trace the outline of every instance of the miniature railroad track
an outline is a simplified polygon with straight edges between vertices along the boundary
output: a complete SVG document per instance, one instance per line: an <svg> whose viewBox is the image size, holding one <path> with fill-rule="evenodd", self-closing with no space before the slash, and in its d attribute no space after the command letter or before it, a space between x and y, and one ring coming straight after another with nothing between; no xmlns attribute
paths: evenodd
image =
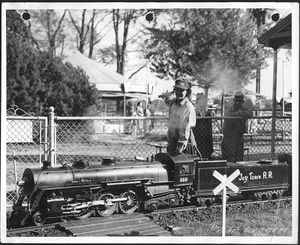
<svg viewBox="0 0 300 245"><path fill-rule="evenodd" d="M231 201L226 204L228 206L248 205L255 204L259 204L271 202L287 201L291 201L292 199L292 197L290 196L286 196L279 199L265 200L258 200L254 201L250 200L245 200ZM179 207L169 208L163 209L154 211L150 213L147 214L149 215L153 215L171 212L179 212L192 210L196 210L207 209L208 207L209 206L198 206L192 205L190 206ZM222 207L222 204L214 204L210 206L209 207L214 208L218 207Z"/></svg>
<svg viewBox="0 0 300 245"><path fill-rule="evenodd" d="M41 226L32 226L14 229L7 230L7 236L12 237L17 236L21 233L34 233L38 234L42 231L50 228L54 228L59 230L70 236L170 236L170 233L158 225L152 222L145 214L141 213L134 213L125 215L121 214L117 214L107 217L92 217L87 219L79 220L73 220L66 222L58 222Z"/></svg>
<svg viewBox="0 0 300 245"><path fill-rule="evenodd" d="M14 229L7 229L7 236L17 236L18 233L31 232L35 232L37 233L42 230L53 228L63 231L67 234L73 236L170 236L170 233L151 221L149 217L154 215L172 212L180 212L194 210L203 210L209 208L206 206L196 206L192 205L190 206L169 208L161 209L148 213L117 214L107 217L93 217L81 220L71 220L67 222L55 222L51 224L47 224L42 226L32 226ZM285 196L279 199L269 200L259 200L255 201L249 200L245 200L231 201L227 203L227 206L249 205L254 204L260 204L270 202L292 201L292 196ZM221 207L223 204L216 204L209 206L212 208Z"/></svg>

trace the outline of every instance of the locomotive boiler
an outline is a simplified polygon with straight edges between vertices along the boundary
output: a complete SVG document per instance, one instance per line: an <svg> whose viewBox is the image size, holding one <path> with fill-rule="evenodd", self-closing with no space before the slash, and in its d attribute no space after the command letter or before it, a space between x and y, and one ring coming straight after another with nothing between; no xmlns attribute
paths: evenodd
<svg viewBox="0 0 300 245"><path fill-rule="evenodd" d="M112 158L103 159L101 163L93 165L81 160L75 162L72 166L50 167L47 161L42 168L28 168L24 171L22 180L17 183L20 187L19 198L13 207L13 211L10 219L13 226L21 226L30 221L37 225L42 225L48 217L62 218L73 217L80 219L86 218L94 214L100 216L109 216L116 212L127 214L137 211L154 210L163 206L176 206L192 204L198 205L209 204L220 200L221 196L213 196L213 190L220 182L212 176L215 169L220 173L229 175L239 168L241 174L232 182L239 187L239 193L247 198L256 199L272 199L280 197L290 186L291 175L290 164L286 161L271 161L263 160L232 163L222 160L204 161L196 155L182 154L158 153L152 161L142 161L138 160L128 161L116 161ZM228 191L228 195L235 194Z"/></svg>

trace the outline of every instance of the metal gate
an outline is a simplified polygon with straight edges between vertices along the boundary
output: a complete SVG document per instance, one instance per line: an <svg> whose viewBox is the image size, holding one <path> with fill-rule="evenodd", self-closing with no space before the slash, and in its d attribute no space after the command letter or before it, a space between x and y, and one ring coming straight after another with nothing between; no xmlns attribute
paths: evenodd
<svg viewBox="0 0 300 245"><path fill-rule="evenodd" d="M10 115L6 118L6 170L7 177L6 180L6 187L7 193L6 198L9 203L16 199L18 189L16 185L16 181L22 179L22 174L27 167L37 167L42 165L42 161L47 160L48 144L48 117L43 117L33 116L25 112L21 109L17 107L13 107L6 112Z"/></svg>

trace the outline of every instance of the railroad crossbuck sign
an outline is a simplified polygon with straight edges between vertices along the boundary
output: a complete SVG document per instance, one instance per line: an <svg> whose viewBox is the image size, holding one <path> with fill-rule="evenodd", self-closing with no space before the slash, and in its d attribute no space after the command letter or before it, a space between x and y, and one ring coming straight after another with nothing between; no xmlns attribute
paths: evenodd
<svg viewBox="0 0 300 245"><path fill-rule="evenodd" d="M227 179L227 175L222 175L218 172L216 170L213 172L213 176L222 182L213 190L214 195L217 195L222 189L223 191L223 196L222 200L223 204L222 231L222 237L225 237L226 215L226 187L230 188L232 190L236 193L238 192L239 188L231 182L240 174L240 172L238 168L235 172L233 172Z"/></svg>
<svg viewBox="0 0 300 245"><path fill-rule="evenodd" d="M213 172L213 176L222 182L213 190L214 195L216 195L222 190L227 187L234 191L236 193L238 192L239 188L231 182L236 178L236 177L240 175L240 172L238 168L236 171L231 174L227 179L227 177L226 175L222 175L218 172L216 170Z"/></svg>

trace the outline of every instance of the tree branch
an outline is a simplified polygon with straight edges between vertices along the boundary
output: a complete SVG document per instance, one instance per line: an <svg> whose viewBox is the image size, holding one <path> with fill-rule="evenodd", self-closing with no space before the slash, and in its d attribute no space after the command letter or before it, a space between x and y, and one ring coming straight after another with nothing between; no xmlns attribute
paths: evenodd
<svg viewBox="0 0 300 245"><path fill-rule="evenodd" d="M105 18L106 17L110 14L112 13L110 12L109 12L105 15L96 23L95 28L99 25L98 24L102 22ZM97 14L96 12L95 17ZM111 20L109 23L112 22Z"/></svg>
<svg viewBox="0 0 300 245"><path fill-rule="evenodd" d="M108 21L110 22L106 23L99 33L100 35L103 30L104 32L104 30L108 25L112 23L112 21ZM97 26L96 24L95 29Z"/></svg>
<svg viewBox="0 0 300 245"><path fill-rule="evenodd" d="M33 37L31 29L31 23L29 20L29 24L28 28L30 37L32 41L36 46L39 51L40 49L39 45L37 41L34 37Z"/></svg>
<svg viewBox="0 0 300 245"><path fill-rule="evenodd" d="M65 16L67 10L64 10L64 12L60 20L59 21L58 25L53 35L54 37L58 34L57 33L61 27L62 22Z"/></svg>
<svg viewBox="0 0 300 245"><path fill-rule="evenodd" d="M140 30L137 32L132 36L125 41L125 43L127 43L140 33L143 31L141 30Z"/></svg>
<svg viewBox="0 0 300 245"><path fill-rule="evenodd" d="M139 68L128 77L128 79L130 79L141 70L145 67L146 67L147 64L145 64Z"/></svg>
<svg viewBox="0 0 300 245"><path fill-rule="evenodd" d="M80 32L79 28L76 23L71 14L70 10L68 10L69 14L70 17L73 24L75 28L78 33L79 35L80 33Z"/></svg>
<svg viewBox="0 0 300 245"><path fill-rule="evenodd" d="M50 19L50 14L49 10L46 10L47 20L46 19L47 25L47 31L46 29L48 39L50 43L51 38L51 34Z"/></svg>

